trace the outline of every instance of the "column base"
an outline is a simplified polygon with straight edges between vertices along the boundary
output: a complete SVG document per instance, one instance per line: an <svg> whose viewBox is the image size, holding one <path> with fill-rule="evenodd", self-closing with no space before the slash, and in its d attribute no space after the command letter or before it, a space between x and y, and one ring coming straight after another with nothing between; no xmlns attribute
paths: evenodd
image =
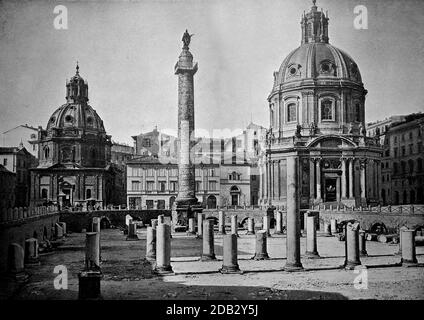
<svg viewBox="0 0 424 320"><path fill-rule="evenodd" d="M209 261L216 260L216 258L215 254L209 255L204 255L202 254L199 260L202 261Z"/></svg>
<svg viewBox="0 0 424 320"><path fill-rule="evenodd" d="M147 261L152 262L156 261L156 256L147 256L145 257Z"/></svg>
<svg viewBox="0 0 424 320"><path fill-rule="evenodd" d="M286 264L283 268L284 271L289 272L293 272L300 271L304 270L302 265L301 262L297 262L299 263L286 263Z"/></svg>
<svg viewBox="0 0 424 320"><path fill-rule="evenodd" d="M101 293L101 288L100 286L102 275L101 271L83 271L78 274L79 283L79 287L78 300L102 300Z"/></svg>
<svg viewBox="0 0 424 320"><path fill-rule="evenodd" d="M131 235L133 236L128 236L126 237L126 241L136 241L140 240L137 235Z"/></svg>
<svg viewBox="0 0 424 320"><path fill-rule="evenodd" d="M307 252L309 251L305 252L304 257L310 259L317 259L321 258L317 251L315 252Z"/></svg>
<svg viewBox="0 0 424 320"><path fill-rule="evenodd" d="M29 279L29 275L28 273L24 271L19 271L21 272L11 272L7 274L7 277L13 281L21 284L26 283Z"/></svg>
<svg viewBox="0 0 424 320"><path fill-rule="evenodd" d="M269 255L266 253L255 253L255 255L250 259L255 260L265 260L270 259Z"/></svg>
<svg viewBox="0 0 424 320"><path fill-rule="evenodd" d="M402 266L407 267L417 266L418 264L418 262L416 258L412 259L413 260L408 260L401 258L401 262Z"/></svg>
<svg viewBox="0 0 424 320"><path fill-rule="evenodd" d="M38 258L28 258L27 261L24 262L25 266L37 266L41 264L40 259Z"/></svg>
<svg viewBox="0 0 424 320"><path fill-rule="evenodd" d="M203 239L203 236L198 234L196 234L196 239Z"/></svg>
<svg viewBox="0 0 424 320"><path fill-rule="evenodd" d="M189 236L196 236L196 232L192 231L194 232L187 231L189 232L186 232L186 235Z"/></svg>
<svg viewBox="0 0 424 320"><path fill-rule="evenodd" d="M219 231L218 230L217 235L225 235L228 234L224 231Z"/></svg>
<svg viewBox="0 0 424 320"><path fill-rule="evenodd" d="M285 233L282 231L274 231L274 233L272 234L282 235Z"/></svg>
<svg viewBox="0 0 424 320"><path fill-rule="evenodd" d="M246 235L255 235L255 232L253 231L247 231Z"/></svg>
<svg viewBox="0 0 424 320"><path fill-rule="evenodd" d="M238 264L236 265L225 266L223 265L221 269L217 270L221 273L224 274L242 274L243 272L239 269L239 265Z"/></svg>
<svg viewBox="0 0 424 320"><path fill-rule="evenodd" d="M361 262L359 261L345 261L344 265L342 266L347 270L354 270L357 266L361 265Z"/></svg>
<svg viewBox="0 0 424 320"><path fill-rule="evenodd" d="M333 234L327 232L323 232L321 233L317 233L317 236L324 237L333 237Z"/></svg>
<svg viewBox="0 0 424 320"><path fill-rule="evenodd" d="M157 266L157 264L154 270L154 273L161 275L168 274L172 274L174 273L171 265L165 266Z"/></svg>
<svg viewBox="0 0 424 320"><path fill-rule="evenodd" d="M368 256L368 254L366 250L362 251L360 251L360 256Z"/></svg>

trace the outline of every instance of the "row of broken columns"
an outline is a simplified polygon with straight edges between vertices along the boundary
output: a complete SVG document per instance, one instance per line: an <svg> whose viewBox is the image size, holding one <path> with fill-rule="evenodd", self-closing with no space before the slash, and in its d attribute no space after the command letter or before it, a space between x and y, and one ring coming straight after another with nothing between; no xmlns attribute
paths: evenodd
<svg viewBox="0 0 424 320"><path fill-rule="evenodd" d="M169 231L164 232L162 229L170 230L170 225L165 225L158 230L157 220L152 220L152 227L147 227L147 239L146 258L150 261L156 261L155 271L160 274L172 273L172 267L170 263L171 254L170 237ZM361 264L360 256L367 256L366 245L365 231L359 229L359 222L347 223L344 230L345 236L345 260L344 267L347 269L352 269ZM238 273L240 271L237 259L237 240L238 236L237 223L237 216L231 216L231 234L226 234L225 227L222 222L225 218L225 214L220 214L220 222L218 228L218 234L223 234L223 263L222 268L218 270L223 273ZM197 233L196 233L194 217L189 219L189 227L188 234L195 235L202 238L202 253L199 261L205 261L216 260L214 248L214 219L205 219L205 215L199 212ZM403 229L401 235L401 240L399 249L399 253L402 253L402 264L408 265L417 263L413 233L414 235L414 230ZM308 212L306 219L306 228L307 234L305 258L320 258L317 248L316 216ZM255 253L252 259L258 260L269 259L267 248L267 238L269 235L269 228L266 223L267 219L264 216L264 229L256 232L256 238ZM324 224L325 231L323 235L330 235L337 230L337 221L332 219L330 224ZM299 258L298 263L293 266L293 264L286 265L284 269L288 271L300 270L303 268ZM253 219L249 217L247 234L255 234L254 223Z"/></svg>

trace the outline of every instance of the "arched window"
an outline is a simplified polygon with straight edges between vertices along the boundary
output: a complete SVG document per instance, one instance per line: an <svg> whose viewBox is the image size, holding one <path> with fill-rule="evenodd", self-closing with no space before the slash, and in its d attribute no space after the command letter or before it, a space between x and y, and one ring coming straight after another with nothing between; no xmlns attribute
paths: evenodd
<svg viewBox="0 0 424 320"><path fill-rule="evenodd" d="M274 115L273 104L271 104L270 113L270 126L273 127L274 125Z"/></svg>
<svg viewBox="0 0 424 320"><path fill-rule="evenodd" d="M49 154L50 152L49 147L46 146L44 149L44 158L47 159L49 158Z"/></svg>
<svg viewBox="0 0 424 320"><path fill-rule="evenodd" d="M217 204L216 201L216 197L214 195L210 195L207 199L207 207L210 209L215 209Z"/></svg>
<svg viewBox="0 0 424 320"><path fill-rule="evenodd" d="M321 103L321 121L330 120L334 120L333 104L331 100L323 100Z"/></svg>
<svg viewBox="0 0 424 320"><path fill-rule="evenodd" d="M297 119L296 104L292 103L289 103L287 107L287 122L295 122Z"/></svg>

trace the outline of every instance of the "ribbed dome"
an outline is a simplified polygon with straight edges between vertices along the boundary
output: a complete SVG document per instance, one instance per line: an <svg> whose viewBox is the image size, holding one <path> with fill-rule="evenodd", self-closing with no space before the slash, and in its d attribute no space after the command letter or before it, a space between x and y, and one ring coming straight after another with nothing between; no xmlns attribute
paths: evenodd
<svg viewBox="0 0 424 320"><path fill-rule="evenodd" d="M315 43L305 43L290 53L284 60L276 76L274 85L278 86L284 83L306 79L318 79L325 78L350 80L357 83L362 84L361 76L357 65L351 57L343 51L325 42L317 42Z"/></svg>
<svg viewBox="0 0 424 320"><path fill-rule="evenodd" d="M75 103L66 103L57 109L51 116L47 125L47 130L51 130L53 128L78 128L83 129L87 131L97 131L102 133L106 132L103 123L103 122L96 112L91 106L87 104Z"/></svg>

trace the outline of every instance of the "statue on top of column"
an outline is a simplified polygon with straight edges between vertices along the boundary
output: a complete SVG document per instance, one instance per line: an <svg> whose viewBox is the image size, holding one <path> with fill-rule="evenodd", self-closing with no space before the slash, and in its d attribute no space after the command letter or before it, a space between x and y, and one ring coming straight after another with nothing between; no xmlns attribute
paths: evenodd
<svg viewBox="0 0 424 320"><path fill-rule="evenodd" d="M184 44L184 47L182 48L187 48L188 50L189 46L190 42L191 42L191 37L195 34L192 34L190 35L187 30L187 28L185 32L183 35L182 40Z"/></svg>

